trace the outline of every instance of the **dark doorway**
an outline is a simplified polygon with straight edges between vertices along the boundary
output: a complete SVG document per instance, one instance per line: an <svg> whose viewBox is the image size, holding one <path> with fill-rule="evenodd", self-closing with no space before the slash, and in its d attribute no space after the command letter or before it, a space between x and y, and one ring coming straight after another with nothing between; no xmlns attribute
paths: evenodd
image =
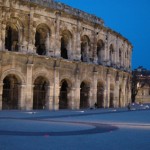
<svg viewBox="0 0 150 150"><path fill-rule="evenodd" d="M110 108L113 108L114 106L114 96L113 92L110 92Z"/></svg>
<svg viewBox="0 0 150 150"><path fill-rule="evenodd" d="M69 59L68 58L67 50L68 42L64 37L62 38L61 39L61 57L65 59Z"/></svg>
<svg viewBox="0 0 150 150"><path fill-rule="evenodd" d="M80 86L80 106L81 110L83 108L89 108L89 101L88 103L89 99L89 94L90 88L87 84L86 85L83 81Z"/></svg>
<svg viewBox="0 0 150 150"><path fill-rule="evenodd" d="M34 86L34 90L33 95L34 93L33 98L33 109L45 109L46 107L46 98L47 88L47 84L46 80L42 77L38 77L35 81Z"/></svg>
<svg viewBox="0 0 150 150"><path fill-rule="evenodd" d="M46 55L46 48L45 44L47 36L46 29L45 29L41 27L37 29L35 36L35 41L36 53L39 55Z"/></svg>
<svg viewBox="0 0 150 150"><path fill-rule="evenodd" d="M60 94L59 105L59 109L67 109L68 107L68 85L66 81L64 79L61 83Z"/></svg>
<svg viewBox="0 0 150 150"><path fill-rule="evenodd" d="M100 108L104 107L104 87L102 83L98 83L97 88L97 102L98 108Z"/></svg>
<svg viewBox="0 0 150 150"><path fill-rule="evenodd" d="M8 76L4 78L3 83L4 83L3 87L2 102L2 109L18 109L18 89L19 83L17 79L14 75L8 75Z"/></svg>
<svg viewBox="0 0 150 150"><path fill-rule="evenodd" d="M12 28L11 26L7 26L6 29L5 44L5 49L8 49L8 51L18 51L18 32L16 28Z"/></svg>

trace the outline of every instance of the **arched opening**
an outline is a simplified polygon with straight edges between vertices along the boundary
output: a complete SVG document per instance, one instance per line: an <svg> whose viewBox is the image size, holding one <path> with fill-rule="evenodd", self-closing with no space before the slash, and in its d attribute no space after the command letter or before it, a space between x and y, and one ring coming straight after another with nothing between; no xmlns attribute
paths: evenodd
<svg viewBox="0 0 150 150"><path fill-rule="evenodd" d="M59 105L59 109L67 109L68 107L68 84L66 80L62 80L61 84L60 93Z"/></svg>
<svg viewBox="0 0 150 150"><path fill-rule="evenodd" d="M104 107L104 87L103 83L99 82L97 85L97 106L100 108Z"/></svg>
<svg viewBox="0 0 150 150"><path fill-rule="evenodd" d="M81 109L85 108L89 108L89 97L90 89L89 85L84 82L82 82L80 86L80 107Z"/></svg>
<svg viewBox="0 0 150 150"><path fill-rule="evenodd" d="M33 97L33 109L46 109L47 105L46 107L47 102L46 95L47 95L48 85L49 85L47 80L45 78L40 76L41 77L36 78L35 82L34 82Z"/></svg>
<svg viewBox="0 0 150 150"><path fill-rule="evenodd" d="M6 27L5 42L5 49L7 49L9 51L18 51L18 29L14 26L7 25Z"/></svg>
<svg viewBox="0 0 150 150"><path fill-rule="evenodd" d="M3 87L2 102L2 109L18 109L18 103L19 97L18 97L20 90L19 92L19 87L20 83L16 77L17 76L11 75L9 75L5 77L3 81Z"/></svg>
<svg viewBox="0 0 150 150"><path fill-rule="evenodd" d="M122 52L120 48L119 50L119 59L120 67L122 64Z"/></svg>
<svg viewBox="0 0 150 150"><path fill-rule="evenodd" d="M48 36L50 36L50 32L47 26L45 25L39 25L37 28L35 36L35 41L36 53L39 55L46 55L46 53L49 48L50 37Z"/></svg>
<svg viewBox="0 0 150 150"><path fill-rule="evenodd" d="M62 32L61 45L61 57L65 59L68 59L69 50L71 50L72 38L72 36L70 32L66 30Z"/></svg>
<svg viewBox="0 0 150 150"><path fill-rule="evenodd" d="M110 100L109 107L112 108L114 107L114 86L112 85L110 85Z"/></svg>
<svg viewBox="0 0 150 150"><path fill-rule="evenodd" d="M113 64L113 61L114 49L113 45L111 43L109 50L110 63Z"/></svg>
<svg viewBox="0 0 150 150"><path fill-rule="evenodd" d="M105 43L101 40L100 39L97 43L97 52L98 64L101 64L103 56L104 44Z"/></svg>
<svg viewBox="0 0 150 150"><path fill-rule="evenodd" d="M89 38L85 35L81 38L81 61L83 62L87 62L89 59L89 55L88 57L90 48L90 42Z"/></svg>

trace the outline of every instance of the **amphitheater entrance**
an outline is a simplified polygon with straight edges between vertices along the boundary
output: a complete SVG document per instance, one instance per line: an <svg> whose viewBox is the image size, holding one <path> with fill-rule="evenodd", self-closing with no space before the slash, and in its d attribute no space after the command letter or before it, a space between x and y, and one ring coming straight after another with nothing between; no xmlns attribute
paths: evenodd
<svg viewBox="0 0 150 150"><path fill-rule="evenodd" d="M48 89L48 85L49 85L47 80L43 77L39 77L35 80L34 85L33 100L33 109L46 109L47 105L46 107L47 100L46 97Z"/></svg>
<svg viewBox="0 0 150 150"><path fill-rule="evenodd" d="M104 107L104 87L103 83L99 82L97 86L97 104L98 108L100 108Z"/></svg>
<svg viewBox="0 0 150 150"><path fill-rule="evenodd" d="M110 100L109 107L112 108L114 107L114 86L112 84L110 87Z"/></svg>
<svg viewBox="0 0 150 150"><path fill-rule="evenodd" d="M44 24L41 24L37 27L35 37L35 41L36 53L39 55L46 55L46 50L49 49L50 42L49 44L50 40L49 42L50 38L50 31L48 27Z"/></svg>
<svg viewBox="0 0 150 150"><path fill-rule="evenodd" d="M20 83L18 79L17 80L16 76L12 75L9 75L5 77L3 81L3 87L2 102L2 109L18 109L18 103L19 87Z"/></svg>
<svg viewBox="0 0 150 150"><path fill-rule="evenodd" d="M68 107L68 84L66 80L62 80L61 83L60 87L61 85L60 92L59 105L59 109L67 109Z"/></svg>
<svg viewBox="0 0 150 150"><path fill-rule="evenodd" d="M89 98L90 88L88 84L84 82L82 82L80 86L80 107L81 109L85 108L89 108Z"/></svg>
<svg viewBox="0 0 150 150"><path fill-rule="evenodd" d="M5 49L7 49L9 51L18 51L18 31L16 27L14 26L8 26L10 25L6 26L5 42Z"/></svg>

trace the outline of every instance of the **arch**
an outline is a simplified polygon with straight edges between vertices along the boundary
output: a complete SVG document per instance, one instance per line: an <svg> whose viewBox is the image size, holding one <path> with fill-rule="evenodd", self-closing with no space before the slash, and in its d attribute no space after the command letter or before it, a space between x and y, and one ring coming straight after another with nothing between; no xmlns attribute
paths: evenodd
<svg viewBox="0 0 150 150"><path fill-rule="evenodd" d="M19 34L18 29L16 25L8 24L6 26L5 43L5 49L7 49L9 51L18 51L19 50L18 46L19 42Z"/></svg>
<svg viewBox="0 0 150 150"><path fill-rule="evenodd" d="M20 44L22 43L23 39L24 29L23 31L24 26L22 22L19 18L14 17L11 15L9 20L7 20L5 34L5 49L7 49L9 51L20 51Z"/></svg>
<svg viewBox="0 0 150 150"><path fill-rule="evenodd" d="M99 39L101 40L98 40L97 45L97 52L98 64L101 64L103 56L103 52L105 45L103 41L104 40Z"/></svg>
<svg viewBox="0 0 150 150"><path fill-rule="evenodd" d="M97 106L100 108L104 107L104 83L100 81L99 83L98 81L97 88Z"/></svg>
<svg viewBox="0 0 150 150"><path fill-rule="evenodd" d="M12 74L8 74L10 75L5 76L3 80L3 85L2 100L2 109L18 109L19 107L19 100L20 90L19 86L21 85L21 80L19 80L19 79L16 75Z"/></svg>
<svg viewBox="0 0 150 150"><path fill-rule="evenodd" d="M63 32L62 30L61 37L61 57L65 59L68 59L69 58L69 54L68 56L69 52L68 54L69 50L71 50L72 44L72 35L70 31L68 30L64 30Z"/></svg>
<svg viewBox="0 0 150 150"><path fill-rule="evenodd" d="M34 82L33 97L33 109L45 109L47 108L48 98L47 100L49 82L45 77L41 76L40 76L36 78Z"/></svg>
<svg viewBox="0 0 150 150"><path fill-rule="evenodd" d="M90 90L90 84L87 82L83 81L80 86L80 106L81 110L83 108L89 108L89 104Z"/></svg>
<svg viewBox="0 0 150 150"><path fill-rule="evenodd" d="M110 96L109 107L112 108L114 107L114 85L112 83L110 86Z"/></svg>
<svg viewBox="0 0 150 150"><path fill-rule="evenodd" d="M113 64L113 61L114 57L113 59L114 51L114 47L112 43L109 48L109 53L110 63Z"/></svg>
<svg viewBox="0 0 150 150"><path fill-rule="evenodd" d="M46 55L46 53L49 49L50 45L50 35L51 33L49 27L45 24L39 24L36 29L35 40L36 53L39 55Z"/></svg>
<svg viewBox="0 0 150 150"><path fill-rule="evenodd" d="M88 36L86 35L85 35L81 37L81 61L86 62L89 60L89 56L90 46L90 40Z"/></svg>
<svg viewBox="0 0 150 150"><path fill-rule="evenodd" d="M71 84L67 79L63 79L62 81L61 79L60 85L60 89L59 104L59 109L65 109L69 108L69 93L71 88Z"/></svg>
<svg viewBox="0 0 150 150"><path fill-rule="evenodd" d="M14 69L12 69L8 70L4 71L4 72L1 77L1 82L3 82L4 78L9 75L11 74L15 76L20 83L21 84L25 84L26 81L24 75L18 71Z"/></svg>

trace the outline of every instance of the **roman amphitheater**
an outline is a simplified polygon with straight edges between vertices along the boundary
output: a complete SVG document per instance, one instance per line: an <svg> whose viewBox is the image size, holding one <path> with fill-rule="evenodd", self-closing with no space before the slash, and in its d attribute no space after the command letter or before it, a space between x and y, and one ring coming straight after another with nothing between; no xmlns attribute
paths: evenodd
<svg viewBox="0 0 150 150"><path fill-rule="evenodd" d="M0 110L9 109L19 109L23 110L42 109L54 110L63 109L81 109L93 107L96 102L99 108L120 107L126 106L131 100L131 64L132 46L130 42L120 34L107 27L104 26L104 21L97 17L82 11L52 0L0 0Z"/></svg>

